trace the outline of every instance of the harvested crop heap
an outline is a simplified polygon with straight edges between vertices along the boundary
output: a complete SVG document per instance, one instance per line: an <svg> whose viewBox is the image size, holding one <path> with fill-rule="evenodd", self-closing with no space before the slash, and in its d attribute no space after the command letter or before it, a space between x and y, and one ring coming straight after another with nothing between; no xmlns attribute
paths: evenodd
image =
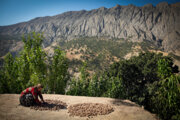
<svg viewBox="0 0 180 120"><path fill-rule="evenodd" d="M93 116L102 115L108 114L114 111L114 109L109 105L107 105L99 103L81 103L83 104L78 104L72 105L68 107L68 113L70 113L70 116L74 116L87 117Z"/></svg>
<svg viewBox="0 0 180 120"><path fill-rule="evenodd" d="M41 105L37 105L29 107L32 109L43 111L44 110L49 110L53 111L63 109L67 107L67 104L61 101L55 100L45 100L45 103Z"/></svg>

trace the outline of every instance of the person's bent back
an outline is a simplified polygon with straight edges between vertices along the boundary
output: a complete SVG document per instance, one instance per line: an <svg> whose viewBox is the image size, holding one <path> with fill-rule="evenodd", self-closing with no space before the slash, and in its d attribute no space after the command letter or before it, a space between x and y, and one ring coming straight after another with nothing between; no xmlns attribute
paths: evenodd
<svg viewBox="0 0 180 120"><path fill-rule="evenodd" d="M41 93L41 91L43 87L41 84L38 84L38 85L31 87L28 88L21 92L20 99L20 104L24 106L31 106L36 105L34 104L40 105L41 103L38 98L38 95L42 101L43 102L44 102L43 97Z"/></svg>

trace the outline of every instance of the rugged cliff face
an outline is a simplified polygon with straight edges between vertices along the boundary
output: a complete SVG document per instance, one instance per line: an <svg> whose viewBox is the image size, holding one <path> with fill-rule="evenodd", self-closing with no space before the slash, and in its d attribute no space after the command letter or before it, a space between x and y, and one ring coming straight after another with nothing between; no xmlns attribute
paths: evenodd
<svg viewBox="0 0 180 120"><path fill-rule="evenodd" d="M81 10L83 11L72 11L61 14L54 16L40 17L29 21L8 26L0 26L0 42L1 52L0 56L2 56L10 50L16 51L16 49L18 50L23 46L18 42L19 38L15 36L17 36L28 33L33 31L38 32L43 32L46 38L44 42L45 47L47 47L53 43L53 42L70 40L84 36L93 37L118 38L122 38L125 40L129 40L133 42L142 42L151 41L155 45L167 52L175 52L180 55L179 53L180 49L180 3L173 4L169 5L168 3L164 2L154 6L151 4L146 5L142 7L137 7L133 5L123 6L117 5L112 8L105 8L103 7L89 11Z"/></svg>
<svg viewBox="0 0 180 120"><path fill-rule="evenodd" d="M55 41L66 40L70 40L76 37L85 36L102 36L120 38L131 38L132 41L152 41L156 44L165 49L165 51L170 51L174 49L174 44L176 49L180 48L180 40L179 36L180 32L180 3L173 4L169 5L168 3L164 2L160 3L156 6L149 4L142 7L137 7L133 5L123 6L118 5L112 8L107 9L103 7L89 11L81 10L83 11L72 11L61 14L55 16L51 16L43 17L36 18L27 22L20 23L13 25L0 27L0 35L15 35L24 33L28 33L32 31L40 32L44 32L46 39L46 45L48 46L51 42Z"/></svg>

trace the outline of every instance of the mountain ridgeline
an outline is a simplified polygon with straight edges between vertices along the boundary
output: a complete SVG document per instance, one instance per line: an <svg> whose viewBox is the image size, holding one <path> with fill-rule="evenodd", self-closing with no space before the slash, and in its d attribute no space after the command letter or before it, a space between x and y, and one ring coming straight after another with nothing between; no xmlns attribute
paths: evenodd
<svg viewBox="0 0 180 120"><path fill-rule="evenodd" d="M58 15L52 16L40 17L33 19L29 21L7 26L0 26L0 64L4 57L9 51L13 54L17 54L23 47L23 43L20 38L21 38L22 34L26 34L33 31L43 33L45 38L43 42L43 46L48 53L53 54L52 49L55 45L60 45L62 49L66 51L68 59L73 60L72 65L76 65L74 63L80 63L85 60L90 62L92 66L101 68L103 66L108 63L111 63L120 59L126 59L132 56L138 55L138 51L152 50L161 51L168 53L175 58L175 64L180 65L180 3L170 4L163 2L153 6L151 3L141 7L139 7L132 5L124 6L116 5L115 7L109 8L102 7L88 11L84 10L80 11L71 11L63 13Z"/></svg>
<svg viewBox="0 0 180 120"><path fill-rule="evenodd" d="M0 36L9 35L19 35L28 33L33 31L38 32L43 32L46 38L45 44L46 46L50 45L53 41L70 40L79 37L83 36L87 36L91 37L91 36L121 38L130 38L134 42L151 41L166 51L176 51L180 46L180 12L180 3L170 4L166 3L165 1L154 6L152 4L148 4L142 7L137 7L133 5L124 6L116 5L115 7L109 8L102 7L97 9L95 9L88 11L84 10L80 11L71 11L61 14L53 16L41 17L36 18L29 21L7 26L0 26Z"/></svg>

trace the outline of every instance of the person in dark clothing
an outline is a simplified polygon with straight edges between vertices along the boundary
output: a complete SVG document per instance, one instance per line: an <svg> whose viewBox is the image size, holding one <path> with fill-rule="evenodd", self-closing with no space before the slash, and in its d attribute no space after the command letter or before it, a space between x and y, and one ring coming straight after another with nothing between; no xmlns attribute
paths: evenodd
<svg viewBox="0 0 180 120"><path fill-rule="evenodd" d="M43 104L44 102L43 97L41 93L41 91L43 87L41 84L36 85L38 86L30 87L21 92L20 99L20 103L21 105L29 107L30 106L37 105L41 105L41 103L38 98L38 96L39 96Z"/></svg>

